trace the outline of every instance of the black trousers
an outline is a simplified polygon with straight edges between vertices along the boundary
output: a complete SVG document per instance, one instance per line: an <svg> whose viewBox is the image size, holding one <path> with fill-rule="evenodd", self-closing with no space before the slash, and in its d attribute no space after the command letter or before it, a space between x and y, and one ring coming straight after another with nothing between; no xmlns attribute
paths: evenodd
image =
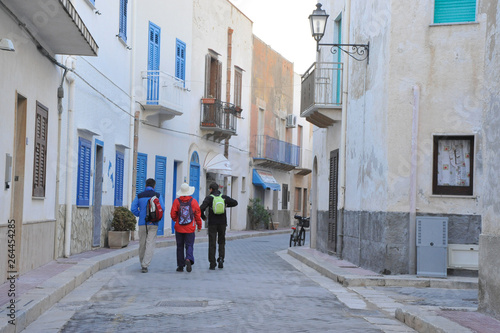
<svg viewBox="0 0 500 333"><path fill-rule="evenodd" d="M222 224L218 225L208 225L208 238L209 242L208 259L211 264L216 264L216 260L215 256L216 252L216 243L220 244L219 245L219 256L217 257L224 259L225 255L225 239L226 225Z"/></svg>

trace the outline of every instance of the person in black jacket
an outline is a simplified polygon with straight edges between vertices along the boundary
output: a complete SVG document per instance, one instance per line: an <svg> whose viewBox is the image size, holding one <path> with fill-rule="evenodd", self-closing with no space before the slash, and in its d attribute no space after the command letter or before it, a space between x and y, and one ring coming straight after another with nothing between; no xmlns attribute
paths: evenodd
<svg viewBox="0 0 500 333"><path fill-rule="evenodd" d="M216 241L219 245L219 256L217 260L219 268L223 268L223 264L225 255L225 236L227 221L226 210L221 214L215 214L212 208L214 197L221 195L218 184L214 182L210 184L209 188L210 194L203 201L202 205L200 206L201 214L201 218L206 222L205 210L209 208L208 219L208 234L209 244L208 259L210 263L210 269L214 270L216 266L216 261L215 257L216 249ZM222 195L226 208L237 206L238 202L227 195Z"/></svg>

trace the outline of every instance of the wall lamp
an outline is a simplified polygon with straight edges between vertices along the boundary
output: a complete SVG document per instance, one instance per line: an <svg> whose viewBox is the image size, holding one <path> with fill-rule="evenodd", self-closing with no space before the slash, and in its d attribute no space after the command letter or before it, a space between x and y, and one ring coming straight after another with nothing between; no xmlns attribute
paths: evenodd
<svg viewBox="0 0 500 333"><path fill-rule="evenodd" d="M326 27L327 20L329 16L325 11L326 10L321 9L322 5L321 3L317 3L316 8L313 12L309 17L311 27L312 37L316 40L317 44L317 52L320 46L331 46L331 53L336 54L338 49L347 54L354 59L358 61L362 61L366 59L369 64L369 42L366 44L325 44L319 43L324 35Z"/></svg>
<svg viewBox="0 0 500 333"><path fill-rule="evenodd" d="M15 51L14 45L10 39L0 38L0 50L11 51Z"/></svg>

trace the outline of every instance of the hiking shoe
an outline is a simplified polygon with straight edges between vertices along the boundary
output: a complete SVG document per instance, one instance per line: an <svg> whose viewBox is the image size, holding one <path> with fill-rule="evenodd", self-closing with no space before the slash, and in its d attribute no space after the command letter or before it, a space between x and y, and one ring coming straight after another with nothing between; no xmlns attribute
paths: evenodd
<svg viewBox="0 0 500 333"><path fill-rule="evenodd" d="M180 267L177 267L176 271L179 272L183 272L183 267L179 266Z"/></svg>
<svg viewBox="0 0 500 333"><path fill-rule="evenodd" d="M191 261L188 259L185 260L186 268L187 272L191 272L192 270Z"/></svg>
<svg viewBox="0 0 500 333"><path fill-rule="evenodd" d="M218 268L221 269L223 268L223 261L225 261L221 258L218 258Z"/></svg>
<svg viewBox="0 0 500 333"><path fill-rule="evenodd" d="M147 273L148 272L148 268L146 267L142 267L142 271L141 269L142 273Z"/></svg>
<svg viewBox="0 0 500 333"><path fill-rule="evenodd" d="M215 270L216 264L215 263L211 263L209 269L211 270Z"/></svg>

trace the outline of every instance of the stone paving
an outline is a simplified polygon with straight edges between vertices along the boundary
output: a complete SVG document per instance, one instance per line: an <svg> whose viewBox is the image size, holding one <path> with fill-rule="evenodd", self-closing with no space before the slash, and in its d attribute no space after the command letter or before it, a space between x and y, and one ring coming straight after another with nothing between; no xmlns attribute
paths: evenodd
<svg viewBox="0 0 500 333"><path fill-rule="evenodd" d="M27 328L25 332L107 332L151 332L159 330L177 332L346 332L415 332L362 299L356 292L350 291L286 254L288 234L228 241L224 269L208 270L207 243L195 244L195 262L192 273L175 271L175 247L157 249L148 274L142 274L136 257L97 273L53 307Z"/></svg>

